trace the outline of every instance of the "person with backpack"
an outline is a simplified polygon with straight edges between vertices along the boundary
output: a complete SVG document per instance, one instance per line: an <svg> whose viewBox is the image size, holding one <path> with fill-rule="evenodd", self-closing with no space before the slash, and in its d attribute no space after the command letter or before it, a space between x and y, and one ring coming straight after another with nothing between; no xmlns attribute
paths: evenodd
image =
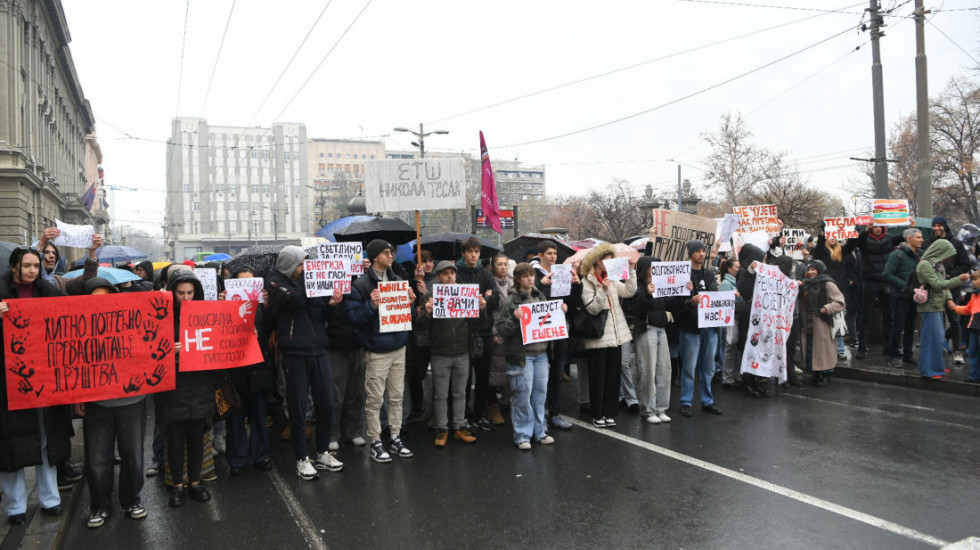
<svg viewBox="0 0 980 550"><path fill-rule="evenodd" d="M902 232L906 242L897 247L889 256L886 262L883 274L885 281L889 284L893 320L890 337L891 356L889 366L895 368L901 367L902 363L915 364L913 357L914 335L917 317L915 303L912 299L910 282L915 275L915 268L921 258L923 237L920 229L910 228Z"/></svg>
<svg viewBox="0 0 980 550"><path fill-rule="evenodd" d="M969 277L965 272L951 279L946 280L946 266L956 255L957 251L948 240L939 239L929 246L915 270L918 282L923 286L915 291L921 295L913 298L917 304L917 310L921 317L919 372L922 377L934 379L942 379L948 371L945 367L942 356L945 339L943 310L945 306L951 310L955 304L949 289L960 288Z"/></svg>

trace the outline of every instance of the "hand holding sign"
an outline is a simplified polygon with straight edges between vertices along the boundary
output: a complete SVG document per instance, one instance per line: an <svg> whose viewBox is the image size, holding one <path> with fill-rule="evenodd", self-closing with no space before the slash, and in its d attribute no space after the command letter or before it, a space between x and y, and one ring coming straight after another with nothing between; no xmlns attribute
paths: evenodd
<svg viewBox="0 0 980 550"><path fill-rule="evenodd" d="M615 281L624 281L629 279L630 261L628 257L617 257L613 258L602 260L604 266L607 272L607 279Z"/></svg>
<svg viewBox="0 0 980 550"><path fill-rule="evenodd" d="M94 228L89 225L74 225L65 223L56 219L57 231L57 235L52 239L53 244L60 247L83 248L89 248L93 245ZM49 233L46 230L45 235Z"/></svg>

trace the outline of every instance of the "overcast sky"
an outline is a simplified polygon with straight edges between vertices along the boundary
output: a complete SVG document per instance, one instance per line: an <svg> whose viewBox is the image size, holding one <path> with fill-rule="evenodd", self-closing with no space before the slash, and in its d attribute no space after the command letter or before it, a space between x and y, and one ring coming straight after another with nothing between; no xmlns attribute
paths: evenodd
<svg viewBox="0 0 980 550"><path fill-rule="evenodd" d="M676 188L677 162L698 190L703 173L698 168L708 151L701 134L715 130L726 111L744 113L757 145L788 153L810 184L850 197L849 183L863 167L847 158L874 150L869 36L858 30L868 3L824 0L679 1L472 0L347 0L291 2L208 0L146 2L95 0L63 0L71 37L70 47L83 90L95 113L107 184L140 189L109 194L114 220L160 233L165 199L165 145L173 116L205 117L211 125L266 126L279 121L306 123L308 137L384 139L389 149L411 149L409 135L391 132L398 126L450 131L429 138L426 149L478 153L478 130L485 133L491 156L547 165L548 194L581 194L623 177L639 190L651 183L658 192ZM951 76L973 74L980 54L980 16L976 0L926 2L936 12L925 27L931 96L937 95ZM915 109L913 2L882 0L884 9L893 8L882 43L887 128Z"/></svg>

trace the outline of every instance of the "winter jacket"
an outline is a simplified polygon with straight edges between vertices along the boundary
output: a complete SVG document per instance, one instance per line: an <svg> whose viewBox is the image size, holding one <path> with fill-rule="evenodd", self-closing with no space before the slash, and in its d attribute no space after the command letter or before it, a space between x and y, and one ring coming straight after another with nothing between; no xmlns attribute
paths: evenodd
<svg viewBox="0 0 980 550"><path fill-rule="evenodd" d="M270 392L274 390L276 382L275 359L269 347L269 337L274 328L271 316L267 314L266 308L260 305L256 311L255 326L259 345L262 351L263 361L252 365L229 369L225 371L231 379L240 395L244 396L249 393Z"/></svg>
<svg viewBox="0 0 980 550"><path fill-rule="evenodd" d="M526 345L523 344L520 322L514 315L514 311L518 309L520 305L529 303L545 301L544 296L537 288L532 287L529 293L522 293L517 287L513 287L501 307L500 313L495 322L494 326L497 333L503 341L504 354L508 365L526 366L526 356L535 356L545 352L547 348L547 342L543 342Z"/></svg>
<svg viewBox="0 0 980 550"><path fill-rule="evenodd" d="M754 261L761 261L765 257L765 253L755 245L747 244L740 249L738 256L741 266L736 279L736 289L739 293L742 301L736 301L735 307L736 321L738 328L738 349L744 349L746 340L749 330L749 323L756 276L754 271L749 271Z"/></svg>
<svg viewBox="0 0 980 550"><path fill-rule="evenodd" d="M373 269L367 268L364 275L359 276L353 283L351 293L347 296L342 304L350 323L355 327L361 346L367 351L378 353L386 353L405 347L408 342L410 331L381 333L379 310L373 306L370 295L378 286L380 280ZM387 281L397 281L402 280L389 268L386 273ZM413 315L416 308L412 307Z"/></svg>
<svg viewBox="0 0 980 550"><path fill-rule="evenodd" d="M954 277L964 273L970 273L972 266L969 256L969 252L963 243L957 239L951 232L947 224L945 227L945 237L934 237L923 243L922 250L927 250L933 244L939 240L945 240L953 245L955 253L955 259L952 266L949 271L949 276Z"/></svg>
<svg viewBox="0 0 980 550"><path fill-rule="evenodd" d="M701 270L691 270L691 281L694 286L690 296L681 296L670 298L668 302L668 309L672 312L679 329L686 332L698 333L698 305L692 302L692 298L705 291L718 291L717 279L703 265Z"/></svg>
<svg viewBox="0 0 980 550"><path fill-rule="evenodd" d="M915 251L903 243L889 255L883 272L884 280L888 283L890 293L894 296L900 296L906 285L908 278L920 260L922 249Z"/></svg>
<svg viewBox="0 0 980 550"><path fill-rule="evenodd" d="M62 293L69 295L79 295L84 294L83 288L86 281L97 276L97 272L99 265L98 261L86 257L82 274L79 276L71 278L66 278L61 275L53 274L50 279L44 279L56 285Z"/></svg>
<svg viewBox="0 0 980 550"><path fill-rule="evenodd" d="M328 347L333 350L347 350L358 349L360 346L356 330L350 322L345 311L344 302L334 307L327 307L325 311L326 317L325 323L328 340ZM345 296L345 301L349 298Z"/></svg>
<svg viewBox="0 0 980 550"><path fill-rule="evenodd" d="M466 266L465 260L461 259L456 262L457 271L456 284L479 284L480 293L482 297L489 290L493 292L490 297L486 298L488 315L473 325L473 329L479 331L482 336L486 337L490 336L494 325L493 319L500 306L502 298L497 292L493 274L479 264L475 267Z"/></svg>
<svg viewBox="0 0 980 550"><path fill-rule="evenodd" d="M644 256L639 259L636 268L638 277L636 293L627 301L626 307L636 319L634 329L637 334L641 334L649 327L665 328L669 320L666 298L656 298L647 291L648 275L653 258Z"/></svg>
<svg viewBox="0 0 980 550"><path fill-rule="evenodd" d="M268 312L275 320L278 348L284 355L295 356L317 356L327 354L329 343L325 323L328 317L329 303L327 298L307 298L303 281L294 281L277 270L271 272L265 284L268 295Z"/></svg>
<svg viewBox="0 0 980 550"><path fill-rule="evenodd" d="M861 253L861 270L863 281L883 282L883 273L887 257L903 239L901 235L893 236L884 231L878 236L871 235L866 228L860 232L857 238L848 240L843 246L843 251L846 256L855 248L859 249Z"/></svg>
<svg viewBox="0 0 980 550"><path fill-rule="evenodd" d="M970 295L970 300L966 305L960 306L954 306L954 310L958 315L969 316L970 317L967 327L972 330L976 330L980 331L980 289L975 289Z"/></svg>
<svg viewBox="0 0 980 550"><path fill-rule="evenodd" d="M471 327L476 323L483 323L487 313L485 308L480 311L480 317L475 319L434 319L426 309L425 305L432 296L431 290L423 296L421 311L414 322L414 329L424 331L430 334L429 346L432 356L455 356L469 353Z"/></svg>
<svg viewBox="0 0 980 550"><path fill-rule="evenodd" d="M916 265L916 272L919 283L926 285L929 292L929 298L925 303L916 305L919 313L944 311L946 300L951 299L950 289L960 288L965 283L957 277L947 280L943 260L956 254L955 248L948 240L940 239L933 243L922 256L922 260Z"/></svg>
<svg viewBox="0 0 980 550"><path fill-rule="evenodd" d="M840 262L833 261L831 254L831 250L827 248L825 236L822 232L817 236L816 244L811 253L811 259L822 261L825 265L829 275L833 278L839 290L843 292L850 287L853 280L852 272L853 268L849 263L849 259L853 257L844 250L845 243L840 243L842 250L842 258ZM800 280L804 278L802 274L796 279Z"/></svg>
<svg viewBox="0 0 980 550"><path fill-rule="evenodd" d="M628 281L613 281L608 287L601 284L595 274L595 265L605 256L616 253L612 245L604 244L591 250L583 260L580 269L585 276L582 282L582 301L588 314L596 315L605 310L609 310L602 337L595 339L584 339L585 350L600 349L620 346L624 343L632 341L632 336L620 300L633 297L637 290L637 276L635 266L630 267Z"/></svg>

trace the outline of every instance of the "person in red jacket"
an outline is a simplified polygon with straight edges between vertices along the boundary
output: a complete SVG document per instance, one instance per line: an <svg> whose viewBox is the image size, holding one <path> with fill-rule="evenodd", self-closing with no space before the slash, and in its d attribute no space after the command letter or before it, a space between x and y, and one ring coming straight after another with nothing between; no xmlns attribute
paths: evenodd
<svg viewBox="0 0 980 550"><path fill-rule="evenodd" d="M969 372L965 382L980 384L980 270L976 270L971 273L971 281L973 289L971 293L969 302L963 306L955 306L951 309L957 314L970 317L968 324L968 344Z"/></svg>

